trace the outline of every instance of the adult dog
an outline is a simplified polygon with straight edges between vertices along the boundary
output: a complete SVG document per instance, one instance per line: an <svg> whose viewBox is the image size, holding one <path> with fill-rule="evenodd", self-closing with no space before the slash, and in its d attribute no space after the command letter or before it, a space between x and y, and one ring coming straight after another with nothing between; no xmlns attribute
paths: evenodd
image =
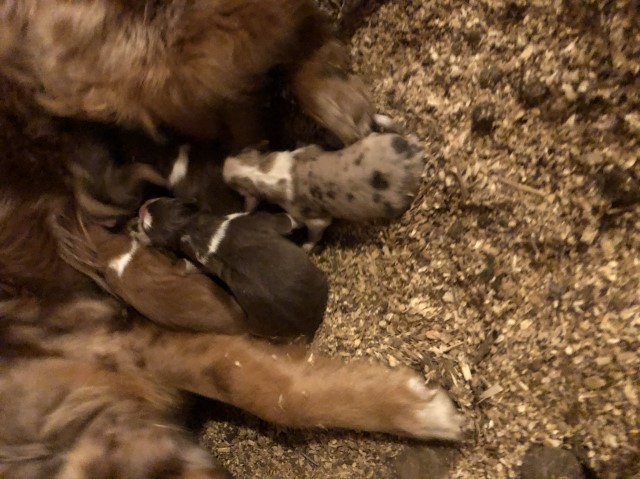
<svg viewBox="0 0 640 479"><path fill-rule="evenodd" d="M76 150L76 135L53 115L140 126L156 137L165 126L192 136L211 137L231 134L234 149L260 136L258 108L261 85L271 69L281 67L304 111L348 143L369 131L372 105L360 81L349 73L344 48L334 40L311 0L0 0L0 210L0 473L6 478L219 478L229 476L174 423L173 415L182 390L225 401L275 423L295 427L336 427L387 432L421 438L459 439L462 420L443 391L426 389L420 376L406 369L389 369L364 363L348 363L309 355L303 347L275 345L244 336L172 330L131 310L124 302L110 295L91 235L98 201L77 196L69 162Z"/></svg>

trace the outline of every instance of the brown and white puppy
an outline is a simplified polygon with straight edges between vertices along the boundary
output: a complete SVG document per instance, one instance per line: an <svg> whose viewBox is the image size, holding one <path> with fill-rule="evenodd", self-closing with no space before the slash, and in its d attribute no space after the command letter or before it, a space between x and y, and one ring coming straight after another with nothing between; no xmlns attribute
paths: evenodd
<svg viewBox="0 0 640 479"><path fill-rule="evenodd" d="M398 217L409 208L418 189L424 165L423 148L414 136L405 137L392 133L380 134L374 133L341 150L335 151L326 151L317 146L309 146L292 151L274 152L264 154L254 149L246 150L240 154L226 159L223 170L224 180L233 188L245 196L248 208L254 206L257 200L264 200L281 206L299 223L306 225L309 231L309 237L304 249L311 249L321 237L324 230L334 218L356 221Z"/></svg>
<svg viewBox="0 0 640 479"><path fill-rule="evenodd" d="M89 228L90 236L96 247L99 261L104 267L103 272L106 283L114 293L152 321L176 329L231 334L249 333L249 329L246 324L246 316L231 295L204 275L192 264L185 260L173 260L159 251L123 234L112 234L98 226Z"/></svg>
<svg viewBox="0 0 640 479"><path fill-rule="evenodd" d="M147 202L140 210L141 227L153 245L166 248L183 255L200 265L205 271L218 277L225 282L247 315L252 332L265 336L292 336L303 335L311 339L323 319L328 297L328 286L325 274L312 264L302 250L283 237L292 231L293 225L289 216L285 214L274 215L262 212L253 214L239 213L220 217L199 211L196 206L173 199L160 198Z"/></svg>

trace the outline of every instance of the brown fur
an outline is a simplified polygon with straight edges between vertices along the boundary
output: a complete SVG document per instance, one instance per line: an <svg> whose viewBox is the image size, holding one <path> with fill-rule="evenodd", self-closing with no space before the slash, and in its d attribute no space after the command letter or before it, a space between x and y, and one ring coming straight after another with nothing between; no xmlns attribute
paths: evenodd
<svg viewBox="0 0 640 479"><path fill-rule="evenodd" d="M0 68L3 73L24 84L34 91L40 104L55 114L141 126L157 136L159 125L166 124L192 136L213 137L226 129L231 131L236 145L250 144L261 135L257 121L264 75L275 66L284 66L305 111L346 141L352 141L368 131L372 104L361 82L348 74L348 56L342 44L332 41L324 19L311 0L233 0L172 0L139 2L98 0L23 0L7 3L0 15Z"/></svg>
<svg viewBox="0 0 640 479"><path fill-rule="evenodd" d="M443 391L427 391L420 376L408 370L313 357L295 346L278 346L241 336L172 330L135 312L108 293L99 249L90 234L94 215L80 204L77 184L70 175L68 161L75 149L74 135L62 130L41 108L63 115L141 125L153 131L163 122L192 134L215 135L223 123L239 126L226 116L253 97L269 67L283 62L293 82L306 63L321 61L314 53L327 42L326 32L310 0L167 0L138 2L121 0L0 0L0 194L0 459L0 474L5 478L151 479L156 478L209 479L229 477L179 426L174 414L183 390L228 402L271 422L294 427L338 427L390 432L421 438L459 438L461 420ZM338 119L331 127L338 131L355 109L348 102L317 118ZM317 82L315 88L335 87L335 83ZM320 95L302 88L297 94ZM342 88L353 88L349 81L338 84Z"/></svg>
<svg viewBox="0 0 640 479"><path fill-rule="evenodd" d="M172 260L160 252L137 242L137 248L121 274L112 267L112 262L131 251L134 240L126 235L110 234L97 225L89 230L90 237L94 240L106 282L113 292L148 318L156 323L176 329L233 334L245 333L249 331L245 324L246 318L241 309L229 294L184 260Z"/></svg>

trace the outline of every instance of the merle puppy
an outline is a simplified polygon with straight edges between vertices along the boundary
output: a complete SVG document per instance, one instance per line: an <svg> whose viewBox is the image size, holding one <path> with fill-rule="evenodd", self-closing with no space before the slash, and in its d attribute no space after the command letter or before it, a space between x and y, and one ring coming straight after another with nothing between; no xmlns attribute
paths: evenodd
<svg viewBox="0 0 640 479"><path fill-rule="evenodd" d="M356 221L399 217L409 208L418 189L424 167L424 155L423 148L415 137L389 133L380 134L374 133L339 151L326 151L315 145L308 146L291 151L273 152L262 152L256 149L246 149L238 155L226 158L222 174L227 184L245 196L247 209L252 209L260 199L278 205L287 211L297 223L305 225L309 231L308 242L303 246L307 250L311 250L333 218Z"/></svg>
<svg viewBox="0 0 640 479"><path fill-rule="evenodd" d="M166 248L184 256L200 265L205 271L218 277L227 285L247 315L250 329L255 334L268 337L303 336L310 340L323 319L328 296L328 287L325 274L312 264L302 250L284 237L292 231L294 224L287 214L237 213L221 217L202 212L195 205L175 199L161 198L146 202L140 210L141 228L154 246Z"/></svg>

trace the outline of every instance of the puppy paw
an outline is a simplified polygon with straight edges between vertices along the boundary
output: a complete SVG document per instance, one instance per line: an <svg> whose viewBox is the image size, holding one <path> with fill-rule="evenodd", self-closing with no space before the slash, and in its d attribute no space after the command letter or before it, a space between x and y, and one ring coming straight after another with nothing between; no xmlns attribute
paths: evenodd
<svg viewBox="0 0 640 479"><path fill-rule="evenodd" d="M316 248L316 243L312 242L305 242L301 247L307 254L311 254Z"/></svg>
<svg viewBox="0 0 640 479"><path fill-rule="evenodd" d="M371 128L374 132L383 133L394 133L402 135L405 134L404 128L400 124L396 122L390 117L386 115L380 114L374 114L372 120Z"/></svg>
<svg viewBox="0 0 640 479"><path fill-rule="evenodd" d="M419 378L413 376L406 385L407 393L413 397L413 406L404 411L398 422L401 429L407 435L421 439L435 439L455 441L461 441L467 420L456 409L453 403L444 390L440 389L427 389Z"/></svg>

